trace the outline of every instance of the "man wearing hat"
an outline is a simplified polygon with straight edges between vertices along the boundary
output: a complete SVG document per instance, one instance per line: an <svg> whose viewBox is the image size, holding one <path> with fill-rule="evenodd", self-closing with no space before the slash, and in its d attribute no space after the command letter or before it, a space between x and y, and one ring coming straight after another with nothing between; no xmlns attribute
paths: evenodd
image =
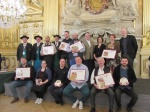
<svg viewBox="0 0 150 112"><path fill-rule="evenodd" d="M30 37L28 37L25 35L24 35L19 39L21 39L23 43L19 44L19 45L17 49L17 60L20 61L21 57L25 57L26 58L28 63L31 64L33 63L31 62L32 56L32 44L31 44L27 42L29 38Z"/></svg>
<svg viewBox="0 0 150 112"><path fill-rule="evenodd" d="M58 39L62 38L58 35L54 35L54 37L55 41L51 42L54 43L55 46L57 51L54 56L54 68L59 67L59 61L61 57L62 53L61 49L60 51L59 48L60 45L62 43L58 41L60 40Z"/></svg>
<svg viewBox="0 0 150 112"><path fill-rule="evenodd" d="M43 59L43 55L42 57L40 53L41 49L43 43L41 42L42 38L42 37L38 35L33 38L37 41L36 42L33 46L32 49L32 58L34 61L34 68L36 73L37 71L41 66L41 63Z"/></svg>

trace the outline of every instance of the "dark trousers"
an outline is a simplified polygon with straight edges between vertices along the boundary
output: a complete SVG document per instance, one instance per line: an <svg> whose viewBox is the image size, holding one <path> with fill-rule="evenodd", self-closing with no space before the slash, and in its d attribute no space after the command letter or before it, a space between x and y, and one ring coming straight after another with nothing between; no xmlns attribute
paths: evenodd
<svg viewBox="0 0 150 112"><path fill-rule="evenodd" d="M55 87L53 83L52 85L48 87L48 89L49 91L56 101L61 101L62 99L62 93L65 86L66 85L59 87Z"/></svg>
<svg viewBox="0 0 150 112"><path fill-rule="evenodd" d="M76 87L77 88L73 88L71 84L70 85L69 83L63 91L63 95L64 95L70 99L73 103L75 103L77 99L75 95L73 93L74 91L78 90L82 93L82 97L78 100L81 101L84 103L88 98L89 96L89 89L87 85L82 86L80 89Z"/></svg>
<svg viewBox="0 0 150 112"><path fill-rule="evenodd" d="M91 75L94 68L95 68L94 61L93 59L87 59L89 60L84 60L83 63L84 64L88 67L89 73L89 81L91 76Z"/></svg>
<svg viewBox="0 0 150 112"><path fill-rule="evenodd" d="M96 89L95 86L93 86L90 92L91 106L93 108L95 108L95 98L96 94L102 91L106 94L108 95L109 101L109 109L112 110L113 110L113 108L115 96L114 92L112 88L109 88L104 90ZM99 98L99 100L100 100L100 99Z"/></svg>
<svg viewBox="0 0 150 112"><path fill-rule="evenodd" d="M132 89L134 88L127 89L129 88L123 88L123 89L119 87L118 86L115 90L115 95L118 108L121 108L121 95L122 93L126 93L127 95L131 97L131 99L128 105L129 108L132 108L134 106L138 99L138 97L134 90Z"/></svg>
<svg viewBox="0 0 150 112"><path fill-rule="evenodd" d="M37 98L42 98L43 100L44 92L34 91L35 94Z"/></svg>
<svg viewBox="0 0 150 112"><path fill-rule="evenodd" d="M127 57L128 59L128 64L133 68L134 63L134 59L133 59L127 54L122 54L122 57Z"/></svg>

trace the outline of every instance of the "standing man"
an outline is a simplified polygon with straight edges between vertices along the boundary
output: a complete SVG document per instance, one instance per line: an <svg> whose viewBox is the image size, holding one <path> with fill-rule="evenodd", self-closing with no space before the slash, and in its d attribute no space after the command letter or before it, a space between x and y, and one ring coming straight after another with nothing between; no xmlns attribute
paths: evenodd
<svg viewBox="0 0 150 112"><path fill-rule="evenodd" d="M71 67L74 63L75 65L75 57L78 56L83 57L83 54L85 50L84 44L82 44L83 48L84 49L77 50L79 49L75 47L71 48L69 47L72 45L80 41L78 38L78 34L76 33L75 33L72 35L73 39L70 43L68 47L67 52L69 52L69 59L70 65Z"/></svg>
<svg viewBox="0 0 150 112"><path fill-rule="evenodd" d="M94 51L94 41L91 39L90 34L91 33L87 32L85 34L85 39L84 37L83 43L85 47L85 51L83 55L83 61L84 59L83 63L88 67L89 71L89 75L91 76L92 72L94 68L94 53L93 55ZM90 79L90 77L88 78Z"/></svg>
<svg viewBox="0 0 150 112"><path fill-rule="evenodd" d="M89 76L89 72L87 66L86 67L83 63L82 65L82 61L81 57L78 56L75 58L76 64L72 65L69 70L68 75L69 76L67 76L69 80L71 80L71 81L65 88L63 92L63 96L64 95L70 99L73 103L72 108L76 108L79 104L79 109L83 109L83 102L84 104L87 99L88 99L89 93L89 88L87 84L87 83ZM72 74L71 75L71 70L85 70L85 80L79 81L81 80L72 80L70 78ZM75 96L74 96L73 92L76 90L78 90L82 93L82 97L79 99Z"/></svg>
<svg viewBox="0 0 150 112"><path fill-rule="evenodd" d="M28 63L32 65L31 58L32 60L32 44L31 44L27 42L29 38L30 37L25 36L24 34L20 39L21 39L23 43L19 44L19 45L17 49L17 60L20 61L21 57L25 57L26 58Z"/></svg>
<svg viewBox="0 0 150 112"><path fill-rule="evenodd" d="M63 59L60 59L59 64L60 66L57 68L55 70L53 83L52 84L48 89L53 97L54 97L56 104L57 104L61 103L59 104L63 105L62 94L64 88L65 88L69 81L67 77L68 72L68 68L66 67L65 66L66 62L65 59L61 58ZM57 84L58 81L60 81L60 84Z"/></svg>
<svg viewBox="0 0 150 112"><path fill-rule="evenodd" d="M98 59L97 57L98 67L95 68L92 73L91 78L91 83L93 86L90 93L91 105L92 108L91 108L90 112L96 112L95 105L96 107L95 102L95 97L97 93L102 92L103 92L108 95L109 101L109 111L107 112L113 112L113 107L114 103L115 95L113 91L113 85L103 87L103 89L100 89L98 86L98 84L96 84L95 76L103 75L110 72L110 69L108 68L104 65L105 61L104 58L100 57Z"/></svg>
<svg viewBox="0 0 150 112"><path fill-rule="evenodd" d="M54 39L56 40L51 43L55 44L56 49L57 51L54 56L54 68L59 67L59 61L61 58L62 52L63 51L59 50L59 45L60 47L61 42L59 42L59 39L62 38L58 35L54 35Z"/></svg>
<svg viewBox="0 0 150 112"><path fill-rule="evenodd" d="M43 59L43 55L42 57L40 53L41 49L43 43L41 42L42 38L42 37L38 35L33 38L37 41L36 42L33 46L32 49L32 54L33 52L32 57L32 58L34 61L34 67L36 73L38 69L41 68L41 63Z"/></svg>
<svg viewBox="0 0 150 112"><path fill-rule="evenodd" d="M128 35L127 29L123 28L121 30L122 39L121 37L120 42L120 46L121 54L122 56L126 56L128 58L129 64L133 69L134 58L135 59L138 48L137 42L135 36L131 35Z"/></svg>
<svg viewBox="0 0 150 112"><path fill-rule="evenodd" d="M20 68L30 68L30 77L26 78L16 78L15 76L15 81L13 81L10 85L10 89L12 93L14 98L11 102L11 103L15 103L15 102L19 101L19 99L16 89L16 87L26 86L26 90L24 98L24 102L27 103L28 103L28 97L32 88L33 84L33 82L35 79L34 70L33 66L27 63L27 59L24 57L23 57L20 59L21 63Z"/></svg>
<svg viewBox="0 0 150 112"><path fill-rule="evenodd" d="M50 43L50 38L51 37L47 36L45 38L45 43L42 45L41 52L40 52L44 59L44 61L45 59L47 63L47 67L49 67L52 71L52 75L54 71L54 55L56 53L56 49L55 45L51 42ZM43 53L43 47L47 47L45 46L53 46L53 48L54 54L45 55Z"/></svg>
<svg viewBox="0 0 150 112"><path fill-rule="evenodd" d="M136 82L137 79L134 71L132 67L128 65L128 58L126 57L122 57L121 60L121 64L116 67L113 73L113 77L115 82L115 92L116 98L117 108L117 112L121 112L121 95L122 93L126 93L127 95L131 97L131 99L128 105L127 106L127 112L133 112L132 109L133 105L134 106L138 99L138 95L135 92L133 88L133 83ZM124 79L124 81L121 80Z"/></svg>
<svg viewBox="0 0 150 112"><path fill-rule="evenodd" d="M73 39L70 39L69 31L65 31L64 34L65 39L64 39L61 41L69 44L72 40ZM69 60L69 53L65 52L67 51L62 51L62 56L61 57L67 60L68 68L70 67ZM59 50L61 50L60 48Z"/></svg>

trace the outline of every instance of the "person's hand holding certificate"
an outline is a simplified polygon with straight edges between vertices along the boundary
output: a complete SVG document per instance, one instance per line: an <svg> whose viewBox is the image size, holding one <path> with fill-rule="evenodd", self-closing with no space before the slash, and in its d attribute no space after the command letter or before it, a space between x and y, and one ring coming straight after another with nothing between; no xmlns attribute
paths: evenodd
<svg viewBox="0 0 150 112"><path fill-rule="evenodd" d="M106 73L108 74L100 75L99 75L95 77L97 85L99 86L99 89L102 89L106 86L110 86L115 84L113 78L112 79L112 74L110 73Z"/></svg>
<svg viewBox="0 0 150 112"><path fill-rule="evenodd" d="M54 54L54 46L45 46L47 47L43 47L43 54L46 55Z"/></svg>
<svg viewBox="0 0 150 112"><path fill-rule="evenodd" d="M73 45L70 46L70 49L75 49L76 51L79 50L83 49L83 46L81 42L79 40L78 42L73 44Z"/></svg>
<svg viewBox="0 0 150 112"><path fill-rule="evenodd" d="M85 80L85 77L86 73L85 75L85 70L71 70L70 75L70 80L75 81L75 80L80 81L81 81Z"/></svg>
<svg viewBox="0 0 150 112"><path fill-rule="evenodd" d="M67 48L69 44L64 42L61 42L59 49L66 51L67 51Z"/></svg>
<svg viewBox="0 0 150 112"><path fill-rule="evenodd" d="M30 76L30 68L16 68L16 78L29 78Z"/></svg>
<svg viewBox="0 0 150 112"><path fill-rule="evenodd" d="M110 59L114 59L116 55L116 50L105 50L107 49L103 50L102 57L105 58Z"/></svg>

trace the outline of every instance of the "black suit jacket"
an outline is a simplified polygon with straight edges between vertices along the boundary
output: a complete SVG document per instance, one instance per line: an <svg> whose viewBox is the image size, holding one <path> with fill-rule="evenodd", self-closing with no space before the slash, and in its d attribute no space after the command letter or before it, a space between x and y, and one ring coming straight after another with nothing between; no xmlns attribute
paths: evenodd
<svg viewBox="0 0 150 112"><path fill-rule="evenodd" d="M28 43L27 42L26 49L26 57L27 61L31 61L32 57L32 44ZM22 55L23 51L23 42L21 45L20 43L17 49L17 59L19 62L22 56L23 58L23 53Z"/></svg>
<svg viewBox="0 0 150 112"><path fill-rule="evenodd" d="M35 43L32 48L32 60L36 60L36 55L37 47L37 43ZM40 43L39 48L39 54L40 54L41 48L43 44L44 43ZM41 60L43 60L43 56L40 55L39 60L40 59Z"/></svg>
<svg viewBox="0 0 150 112"><path fill-rule="evenodd" d="M130 59L134 59L136 55L138 48L137 42L135 36L131 35L127 35L126 39L127 37L127 54L132 58ZM122 54L123 52L123 36L120 40L120 48Z"/></svg>
<svg viewBox="0 0 150 112"><path fill-rule="evenodd" d="M133 83L136 82L137 79L134 71L132 67L128 65L128 69L127 74L130 88L131 87L133 87ZM119 83L121 78L120 73L120 69L121 65L118 65L115 69L113 73L113 78L115 83L115 87L118 87L119 85Z"/></svg>
<svg viewBox="0 0 150 112"><path fill-rule="evenodd" d="M55 45L55 41L51 42L54 44L57 50L58 56L59 61L61 58L62 52L63 51L58 49L61 43L62 42L58 42L58 46Z"/></svg>

